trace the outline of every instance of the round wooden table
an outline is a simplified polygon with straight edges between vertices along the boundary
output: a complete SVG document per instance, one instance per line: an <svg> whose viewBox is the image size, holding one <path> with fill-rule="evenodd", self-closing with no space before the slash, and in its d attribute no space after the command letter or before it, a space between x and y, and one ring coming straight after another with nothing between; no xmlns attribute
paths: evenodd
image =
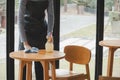
<svg viewBox="0 0 120 80"><path fill-rule="evenodd" d="M120 49L120 40L102 40L104 41L100 41L99 44L99 45L107 47L109 47L108 61L107 72L107 76L112 76L113 67L114 53L119 47Z"/></svg>
<svg viewBox="0 0 120 80"><path fill-rule="evenodd" d="M42 64L44 72L44 80L49 80L49 62L51 65L52 79L52 80L56 80L56 76L55 69L56 65L55 67L55 61L60 59L64 58L65 54L61 52L57 51L53 51L52 53L46 53L46 51L45 50L41 50L37 53L26 53L23 51L19 51L11 52L9 56L14 59L16 59L20 60L19 69L20 67L19 72L19 80L22 80L23 74L23 69L26 64L26 80L31 80L32 68L32 61L40 61L41 65Z"/></svg>

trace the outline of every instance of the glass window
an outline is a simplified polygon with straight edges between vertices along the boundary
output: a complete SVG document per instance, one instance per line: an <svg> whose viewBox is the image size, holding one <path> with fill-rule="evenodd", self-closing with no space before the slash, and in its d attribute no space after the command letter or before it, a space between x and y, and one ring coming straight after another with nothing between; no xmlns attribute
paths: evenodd
<svg viewBox="0 0 120 80"><path fill-rule="evenodd" d="M92 53L92 57L90 63L90 70L91 80L94 80L95 64L95 46L96 42L95 44L96 36L96 0L60 0L61 2L60 13L61 11L60 15L61 13L60 22L60 51L64 51L63 50L66 45L78 45L86 47L90 49ZM64 60L60 62L60 67L63 68L67 68L68 65L66 61ZM78 67L79 65L74 66L76 67L76 71L79 72L85 72L84 66L80 66L82 65L79 66L84 68L80 68Z"/></svg>

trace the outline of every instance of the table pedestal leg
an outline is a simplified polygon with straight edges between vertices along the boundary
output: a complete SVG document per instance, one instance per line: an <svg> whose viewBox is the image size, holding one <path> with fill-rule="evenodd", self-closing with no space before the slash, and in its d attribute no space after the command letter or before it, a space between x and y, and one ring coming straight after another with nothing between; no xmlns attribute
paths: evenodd
<svg viewBox="0 0 120 80"><path fill-rule="evenodd" d="M50 61L51 65L52 75L52 80L56 80L56 74L55 70L56 68L55 61Z"/></svg>
<svg viewBox="0 0 120 80"><path fill-rule="evenodd" d="M109 52L108 56L109 54L108 59L108 63L107 72L107 76L112 76L113 66L114 54L114 53L116 49L117 48L109 48Z"/></svg>
<svg viewBox="0 0 120 80"><path fill-rule="evenodd" d="M31 80L32 68L32 62L28 61L30 62L24 61L20 61L19 66L19 80L23 80L23 69L26 64L26 80Z"/></svg>
<svg viewBox="0 0 120 80"><path fill-rule="evenodd" d="M23 69L26 63L24 62L26 61L20 61L19 64L19 76L18 74L19 79L17 80L22 80L23 76Z"/></svg>
<svg viewBox="0 0 120 80"><path fill-rule="evenodd" d="M49 80L49 62L47 61L40 61L43 67L44 75L44 80Z"/></svg>
<svg viewBox="0 0 120 80"><path fill-rule="evenodd" d="M26 62L26 80L33 80L31 79L32 77L32 62Z"/></svg>

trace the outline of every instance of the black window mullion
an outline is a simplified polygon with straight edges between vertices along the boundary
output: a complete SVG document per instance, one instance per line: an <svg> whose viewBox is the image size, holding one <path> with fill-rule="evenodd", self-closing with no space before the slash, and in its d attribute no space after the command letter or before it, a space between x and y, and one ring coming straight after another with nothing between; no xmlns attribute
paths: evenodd
<svg viewBox="0 0 120 80"><path fill-rule="evenodd" d="M97 0L97 22L96 35L96 54L95 67L95 80L98 80L99 75L102 75L102 66L103 52L103 47L99 46L99 41L103 40L104 35L103 37L104 33L104 0Z"/></svg>
<svg viewBox="0 0 120 80"><path fill-rule="evenodd" d="M60 47L59 43L60 33L60 0L54 0L54 10L55 8L54 12L55 16L55 20L53 21L55 21L54 26L54 34L53 32L54 38L54 46L55 50L59 50L59 45ZM59 68L59 61L56 61L56 68Z"/></svg>
<svg viewBox="0 0 120 80"><path fill-rule="evenodd" d="M6 62L7 66L6 68L7 70L6 69L7 73L7 80L14 80L14 60L9 57L9 53L12 51L14 51L14 7L15 3L14 2L16 1L12 0L7 0L7 12L6 10L7 14L6 12L7 20L7 22L6 27L7 25L6 30Z"/></svg>

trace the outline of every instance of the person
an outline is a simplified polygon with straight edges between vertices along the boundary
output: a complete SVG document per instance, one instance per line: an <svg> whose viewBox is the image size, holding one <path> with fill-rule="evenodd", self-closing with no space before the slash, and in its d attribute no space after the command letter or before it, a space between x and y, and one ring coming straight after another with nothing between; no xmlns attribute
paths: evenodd
<svg viewBox="0 0 120 80"><path fill-rule="evenodd" d="M19 9L18 22L20 38L19 46L19 50L25 50L26 54L28 50L28 53L32 51L29 50L34 49L36 50L40 49L44 49L45 47L46 40L49 38L52 43L53 41L53 36L54 20L54 5L53 0L20 0ZM36 80L43 80L43 69L41 64L39 63L41 62L36 62L34 63L35 68ZM25 77L26 71L25 73L26 66L24 69L23 76L23 80L25 80L26 76Z"/></svg>

